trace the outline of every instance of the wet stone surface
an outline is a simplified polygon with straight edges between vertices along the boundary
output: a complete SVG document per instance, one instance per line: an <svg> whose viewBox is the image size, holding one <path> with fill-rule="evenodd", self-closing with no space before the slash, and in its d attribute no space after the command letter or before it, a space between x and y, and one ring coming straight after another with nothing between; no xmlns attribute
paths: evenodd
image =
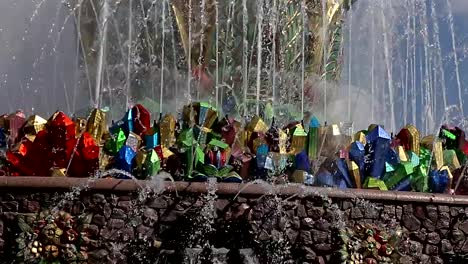
<svg viewBox="0 0 468 264"><path fill-rule="evenodd" d="M447 263L448 259L468 254L468 222L466 215L468 208L461 206L435 205L390 202L378 203L349 200L334 200L331 204L321 198L301 198L283 199L271 196L257 197L235 197L226 196L209 200L205 194L179 194L179 198L171 194L141 196L136 193L82 193L77 199L64 202L74 218L80 219L80 230L87 236L84 240L89 263L181 263L190 263L196 259L207 259L214 263L244 263L248 264L275 263L337 263L334 257L343 247L337 231L347 228L354 229L356 224L370 223L379 226L402 231L402 241L398 246L399 258L394 263ZM31 224L39 221L38 213L49 208L41 208L45 204L53 204L54 195L46 193L1 193L0 198L0 254L11 262L15 258L12 249L19 248L14 238L18 234L20 218Z"/></svg>

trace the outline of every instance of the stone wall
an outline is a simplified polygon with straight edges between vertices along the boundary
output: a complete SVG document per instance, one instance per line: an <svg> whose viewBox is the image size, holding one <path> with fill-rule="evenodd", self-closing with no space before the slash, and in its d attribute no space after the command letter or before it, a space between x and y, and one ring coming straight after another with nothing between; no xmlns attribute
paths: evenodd
<svg viewBox="0 0 468 264"><path fill-rule="evenodd" d="M346 226L354 230L356 224L373 224L391 233L401 228L402 238L392 259L385 263L466 263L464 255L468 253L468 207L436 204L337 198L259 195L243 196L188 193L166 193L158 195L141 192L128 193L124 192L90 191L74 195L69 193L20 189L1 191L0 196L0 244L2 257L0 262L12 263L21 247L28 246L28 237L22 238L27 242L22 246L17 240L25 224L33 228L41 219L38 213L47 209L61 209L72 214L77 231L82 234L80 245L87 253L88 263L185 263L186 258L199 259L201 263L213 263L213 256L221 263L339 263L343 246L341 235ZM366 263L375 263L368 259Z"/></svg>

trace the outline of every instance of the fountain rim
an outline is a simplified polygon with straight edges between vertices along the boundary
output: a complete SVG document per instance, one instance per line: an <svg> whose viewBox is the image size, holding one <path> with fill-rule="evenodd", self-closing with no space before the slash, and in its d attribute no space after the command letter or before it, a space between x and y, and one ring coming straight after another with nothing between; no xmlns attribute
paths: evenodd
<svg viewBox="0 0 468 264"><path fill-rule="evenodd" d="M217 195L235 195L240 193L241 196L257 196L270 195L274 194L285 197L295 196L301 198L326 196L330 198L345 199L362 199L380 201L392 201L446 204L464 205L468 204L468 195L456 195L425 193L394 191L384 191L364 189L344 189L317 187L295 184L275 185L268 188L261 184L235 183L219 183L217 187ZM136 181L125 179L101 179L89 180L89 178L53 177L25 177L21 176L15 177L10 177L4 176L0 178L0 189L5 190L37 189L42 191L51 190L69 190L73 187L88 185L87 191L134 192L142 188L155 186L155 182L140 180ZM208 184L203 182L191 182L177 181L175 182L164 182L164 191L168 193L177 191L179 193L208 193Z"/></svg>

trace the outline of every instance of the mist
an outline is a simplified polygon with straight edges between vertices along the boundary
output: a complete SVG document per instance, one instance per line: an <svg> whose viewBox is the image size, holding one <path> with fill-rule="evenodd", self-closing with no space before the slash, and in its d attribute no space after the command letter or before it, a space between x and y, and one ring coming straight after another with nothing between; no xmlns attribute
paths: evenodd
<svg viewBox="0 0 468 264"><path fill-rule="evenodd" d="M75 88L77 77L77 55L74 19L70 16L65 23L66 18L70 13L66 5L62 4L60 0L35 1L27 0L2 0L0 6L0 113L8 113L20 109L24 110L26 114L38 113L46 117L58 109L69 112L76 108L86 106L86 97L79 94L80 90ZM70 93L67 100L67 93ZM71 95L77 93L75 97Z"/></svg>

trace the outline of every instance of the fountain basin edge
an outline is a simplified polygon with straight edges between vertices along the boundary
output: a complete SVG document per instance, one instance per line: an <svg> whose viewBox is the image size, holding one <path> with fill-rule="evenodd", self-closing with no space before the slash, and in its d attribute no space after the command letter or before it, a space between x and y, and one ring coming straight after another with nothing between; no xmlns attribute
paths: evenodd
<svg viewBox="0 0 468 264"><path fill-rule="evenodd" d="M347 199L362 199L378 201L392 201L445 204L462 205L468 204L468 195L456 195L425 193L394 191L384 191L364 189L344 189L317 187L307 186L298 184L278 185L271 186L268 190L260 184L219 183L217 189L217 195L233 195L240 194L244 196L258 196L271 194L275 194L283 197L288 196L308 197L325 196L332 198ZM63 190L78 186L85 186L89 180L88 178L74 178L66 177L62 178L50 177L0 177L0 189L4 190L19 189L48 189ZM140 180L136 181L125 179L98 179L90 181L87 189L91 191L104 191L127 192L136 191L143 187L150 187L155 186L154 182ZM175 182L164 182L164 188L165 192L194 193L207 193L208 189L207 183L197 182L186 182L179 181Z"/></svg>

